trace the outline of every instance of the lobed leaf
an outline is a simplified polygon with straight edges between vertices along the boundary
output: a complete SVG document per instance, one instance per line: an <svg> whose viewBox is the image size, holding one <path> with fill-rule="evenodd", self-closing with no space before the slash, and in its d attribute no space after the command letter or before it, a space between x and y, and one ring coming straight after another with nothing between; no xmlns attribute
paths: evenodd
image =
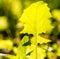
<svg viewBox="0 0 60 59"><path fill-rule="evenodd" d="M20 32L23 33L35 34L36 32L39 33L43 33L41 32L45 33L46 31L50 31L52 28L51 22L49 18L51 17L50 10L47 6L47 4L42 1L37 1L39 2L34 3L29 7L25 9L20 19L20 23L21 21L24 25L24 29Z"/></svg>
<svg viewBox="0 0 60 59"><path fill-rule="evenodd" d="M48 40L40 36L39 35L39 34L44 33L51 31L51 30L53 27L51 24L50 18L52 17L50 13L50 9L48 8L47 4L42 1L38 1L38 2L31 4L31 6L25 9L20 19L19 19L22 24L23 22L24 28L20 33L24 33L33 34L33 38L31 40L31 44L32 42L31 46L28 47L26 52L28 53L28 51L32 52L31 51L33 52L29 55L31 56L28 56L28 59L43 59L44 58L43 55L45 56L45 54L40 55L43 51L43 49L39 49L37 46L37 43L41 43L39 44L50 42L50 40ZM25 53L23 52L22 52L23 54ZM30 51L29 49L30 47ZM39 50L39 54L38 52ZM33 48L32 49L32 47L33 47ZM24 49L23 48L23 50L24 50ZM21 52L21 51L20 50L20 52ZM45 52L44 51L44 53L45 53ZM24 57L24 56L23 55L23 57Z"/></svg>

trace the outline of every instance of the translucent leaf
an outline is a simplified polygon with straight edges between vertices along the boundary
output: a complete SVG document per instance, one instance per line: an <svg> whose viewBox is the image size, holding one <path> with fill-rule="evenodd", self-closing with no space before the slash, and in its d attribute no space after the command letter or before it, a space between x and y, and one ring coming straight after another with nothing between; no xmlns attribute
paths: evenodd
<svg viewBox="0 0 60 59"><path fill-rule="evenodd" d="M39 47L37 47L37 55L36 55L35 52L36 54L35 49L34 45L31 46L30 45L27 51L29 50L32 51L30 55L26 57L28 58L26 59L36 59L36 56L37 56L37 59L44 59L44 58L46 55L45 50Z"/></svg>
<svg viewBox="0 0 60 59"><path fill-rule="evenodd" d="M42 44L42 43L47 43L47 42L50 42L51 41L43 38L45 38L39 37L39 34L48 32L51 31L52 28L54 27L51 25L51 22L49 18L51 17L51 15L49 11L50 11L49 8L47 7L47 4L42 1L38 1L38 2L34 3L30 7L26 8L23 13L22 16L21 16L20 21L21 23L23 23L24 26L24 29L20 33L28 33L28 34L33 34L33 38L31 39L31 42L32 42L33 48L32 50L34 51L31 53L31 55L29 56L29 59L39 59L41 57L41 59L43 59L43 56L42 57L37 53L39 49L38 49L38 47L37 47L37 43L41 43ZM39 52L41 54L42 51L41 52ZM38 55L40 56L39 58ZM32 48L31 46L30 48ZM29 49L28 50L29 51ZM37 50L38 49L38 50ZM24 54L24 53L23 53ZM38 55L37 54L38 54Z"/></svg>
<svg viewBox="0 0 60 59"><path fill-rule="evenodd" d="M37 36L37 40L36 38L38 44L39 42L41 44L51 42L51 40L44 38L40 36ZM36 41L34 40L35 38L34 36L31 40L32 44Z"/></svg>
<svg viewBox="0 0 60 59"><path fill-rule="evenodd" d="M24 36L24 37L21 41L19 45L18 50L17 57L21 59L26 59L26 46L22 45L27 42L28 42L28 38L29 40L28 36Z"/></svg>
<svg viewBox="0 0 60 59"><path fill-rule="evenodd" d="M33 52L34 48L35 48L33 44L31 46L27 46L26 53L27 55L29 52Z"/></svg>
<svg viewBox="0 0 60 59"><path fill-rule="evenodd" d="M35 3L34 3L29 7L25 9L23 13L21 19L20 17L20 21L24 24L24 28L22 32L20 33L24 33L35 34L36 32L39 33L43 33L41 32L45 33L46 31L50 31L52 28L51 23L49 17L50 19L51 15L49 11L51 10L47 7L47 4L42 1L40 1Z"/></svg>

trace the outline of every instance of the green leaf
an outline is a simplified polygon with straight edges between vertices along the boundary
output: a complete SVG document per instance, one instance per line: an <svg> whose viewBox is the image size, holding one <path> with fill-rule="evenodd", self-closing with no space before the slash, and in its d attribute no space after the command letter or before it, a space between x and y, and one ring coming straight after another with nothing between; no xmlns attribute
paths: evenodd
<svg viewBox="0 0 60 59"><path fill-rule="evenodd" d="M21 59L26 59L26 46L22 45L27 42L28 42L28 38L29 40L28 36L24 36L19 45L18 50L17 57Z"/></svg>
<svg viewBox="0 0 60 59"><path fill-rule="evenodd" d="M0 49L6 49L10 51L11 49L12 51L13 46L13 42L12 42L10 38L10 40L8 39L6 40L0 40Z"/></svg>
<svg viewBox="0 0 60 59"><path fill-rule="evenodd" d="M18 59L18 57L13 55L7 55L6 57L10 59Z"/></svg>
<svg viewBox="0 0 60 59"><path fill-rule="evenodd" d="M24 29L19 33L24 33L33 34L33 38L31 39L32 41L31 40L32 43L30 47L29 45L30 49L33 45L33 48L30 50L33 51L29 57L28 59L40 59L41 58L42 59L41 54L39 58L38 55L40 55L36 52L39 50L37 46L37 44L38 42L42 44L43 43L51 42L50 41L45 39L41 37L39 37L39 34L43 33L50 32L53 27L51 24L50 17L51 17L50 10L45 2L41 1L37 1L39 2L34 3L29 7L25 9L20 19L20 22L23 23L24 27ZM29 51L28 47L27 50ZM42 53L40 52L39 52L40 54ZM45 42L45 41L46 41L47 42ZM37 49L38 49L38 50L37 51ZM24 53L23 52L23 54L24 54ZM23 57L24 57L24 56L23 55ZM31 56L31 57L30 58L30 56Z"/></svg>
<svg viewBox="0 0 60 59"><path fill-rule="evenodd" d="M60 9L54 9L52 12L53 18L60 22Z"/></svg>
<svg viewBox="0 0 60 59"><path fill-rule="evenodd" d="M0 15L0 31L2 31L6 30L9 26L7 19L8 21L7 17L3 16L1 17Z"/></svg>
<svg viewBox="0 0 60 59"><path fill-rule="evenodd" d="M41 32L45 33L46 31L50 31L52 29L51 22L49 18L51 17L50 10L47 6L47 4L42 1L37 1L39 2L34 3L29 7L25 9L23 13L21 18L20 19L20 23L21 21L24 25L24 29L20 32L23 33L35 34L36 32L39 33L43 33Z"/></svg>
<svg viewBox="0 0 60 59"><path fill-rule="evenodd" d="M30 55L27 55L27 59L36 59L36 55L37 57L37 59L45 59L43 58L47 55L46 54L45 52L47 51L39 47L37 47L37 55L34 53L36 53L35 50L35 46L33 45L30 46L28 46L27 51L27 52L31 52Z"/></svg>
<svg viewBox="0 0 60 59"><path fill-rule="evenodd" d="M41 43L40 44L51 42L51 40L44 38L40 36L37 36L37 43ZM34 41L35 37L34 36L31 40L31 43L34 44L35 40Z"/></svg>
<svg viewBox="0 0 60 59"><path fill-rule="evenodd" d="M21 0L4 0L4 4L3 2L4 6L5 7L12 12L13 15L18 18L21 16L22 11L22 7Z"/></svg>

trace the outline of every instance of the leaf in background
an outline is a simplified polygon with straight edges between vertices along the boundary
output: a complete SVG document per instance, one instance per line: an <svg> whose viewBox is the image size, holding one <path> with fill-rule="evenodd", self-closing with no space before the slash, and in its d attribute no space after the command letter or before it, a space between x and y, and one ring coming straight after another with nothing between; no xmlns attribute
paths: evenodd
<svg viewBox="0 0 60 59"><path fill-rule="evenodd" d="M28 38L29 40L28 36L24 36L19 45L18 50L17 57L21 59L26 59L26 46L23 46L24 43L28 42Z"/></svg>
<svg viewBox="0 0 60 59"><path fill-rule="evenodd" d="M60 56L60 48L59 47L56 54L58 55L56 56Z"/></svg>
<svg viewBox="0 0 60 59"><path fill-rule="evenodd" d="M10 40L8 39L6 40L0 40L0 49L6 49L10 51L11 49L12 51L13 46L13 42L12 42L10 38Z"/></svg>
<svg viewBox="0 0 60 59"><path fill-rule="evenodd" d="M21 0L5 0L4 2L6 6L5 7L12 12L13 15L18 18L21 16L22 11L22 7Z"/></svg>
<svg viewBox="0 0 60 59"><path fill-rule="evenodd" d="M12 0L11 6L11 10L13 14L17 16L19 18L21 15L22 11L22 7L21 0Z"/></svg>
<svg viewBox="0 0 60 59"><path fill-rule="evenodd" d="M13 55L6 55L7 58L12 59L18 59L18 57Z"/></svg>
<svg viewBox="0 0 60 59"><path fill-rule="evenodd" d="M45 33L46 31L50 31L52 28L50 19L48 19L52 16L51 15L49 11L51 10L47 7L47 4L42 1L40 1L35 3L34 3L29 7L25 9L20 19L20 21L24 24L24 28L22 32L20 33L24 33L35 34L35 32L39 33L43 33L41 32Z"/></svg>
<svg viewBox="0 0 60 59"><path fill-rule="evenodd" d="M59 23L60 21L60 9L54 9L52 12L52 14L53 18L57 20Z"/></svg>
<svg viewBox="0 0 60 59"><path fill-rule="evenodd" d="M9 23L8 25L7 17L3 16L0 16L0 31L4 31L4 30L8 29Z"/></svg>

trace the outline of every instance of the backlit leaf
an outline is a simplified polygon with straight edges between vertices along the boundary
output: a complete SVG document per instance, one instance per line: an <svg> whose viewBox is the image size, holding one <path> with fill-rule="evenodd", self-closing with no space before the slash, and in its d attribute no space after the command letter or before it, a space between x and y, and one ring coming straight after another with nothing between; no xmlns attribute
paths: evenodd
<svg viewBox="0 0 60 59"><path fill-rule="evenodd" d="M18 50L17 57L21 59L26 59L26 46L23 46L24 43L28 42L28 38L29 40L28 36L24 36L19 45Z"/></svg>
<svg viewBox="0 0 60 59"><path fill-rule="evenodd" d="M41 43L40 44L51 42L51 40L41 37L42 36L37 36L37 43ZM33 44L35 40L34 41L35 37L34 36L31 40L32 44Z"/></svg>
<svg viewBox="0 0 60 59"><path fill-rule="evenodd" d="M49 17L50 19L51 15L49 11L51 10L47 7L47 4L41 1L34 3L29 7L25 9L23 13L21 19L20 17L20 21L24 24L24 28L22 32L20 33L24 33L35 34L36 32L39 33L43 33L41 32L45 33L46 31L50 31L52 28L51 23Z"/></svg>
<svg viewBox="0 0 60 59"><path fill-rule="evenodd" d="M53 27L51 24L50 18L51 18L50 10L47 5L47 4L42 1L37 1L39 2L34 3L29 7L25 9L19 21L22 23L23 23L24 27L24 29L19 33L24 33L33 34L33 38L31 40L31 44L32 42L31 46L28 46L31 48L30 51L28 47L27 50L31 52L32 51L31 55L27 57L29 58L27 59L43 59L44 58L43 55L39 55L42 53L43 53L43 49L39 49L37 46L37 43L41 43L39 44L50 42L50 40L42 38L43 37L39 36L39 34L44 33L51 31L51 30ZM33 49L32 47L33 45ZM39 54L38 52L39 50ZM41 52L41 50L42 50L42 51ZM23 52L23 54L24 54L24 53ZM45 55L44 54L44 56L45 56Z"/></svg>

